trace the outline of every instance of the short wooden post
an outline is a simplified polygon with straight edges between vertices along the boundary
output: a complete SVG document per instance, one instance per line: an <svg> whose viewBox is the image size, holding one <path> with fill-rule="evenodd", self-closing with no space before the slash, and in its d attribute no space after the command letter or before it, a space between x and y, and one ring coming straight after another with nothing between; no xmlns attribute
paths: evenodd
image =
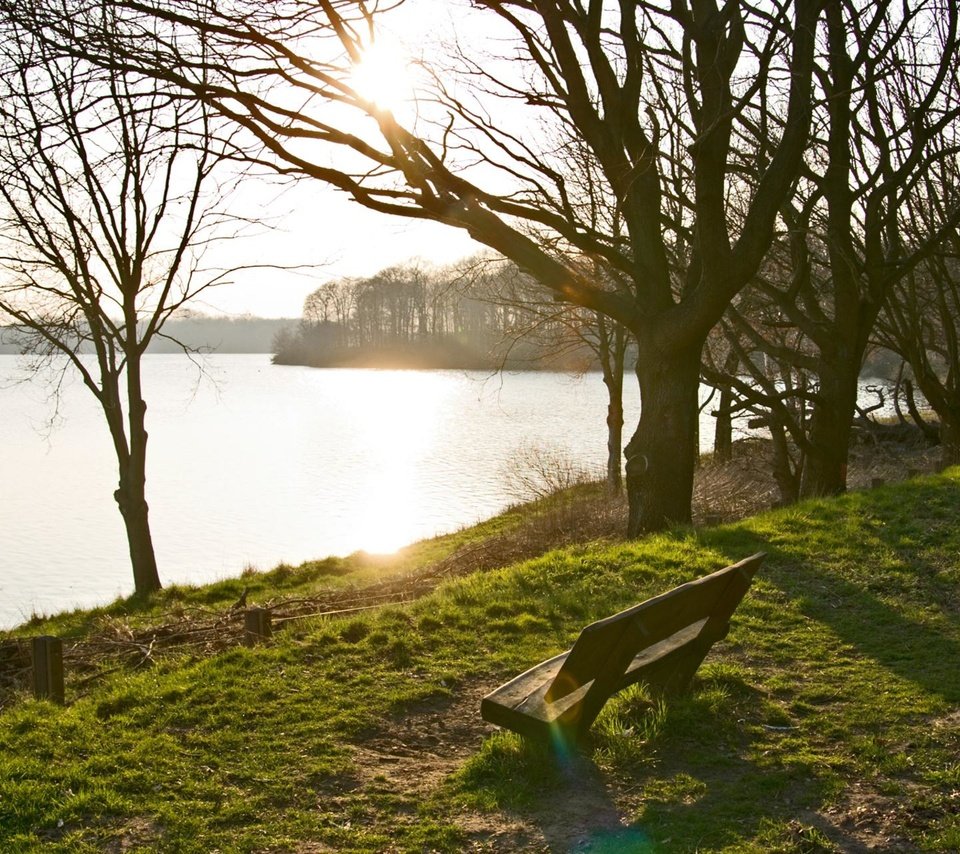
<svg viewBox="0 0 960 854"><path fill-rule="evenodd" d="M59 638L52 636L39 636L32 639L32 663L34 696L38 699L49 699L60 704L64 703L63 643Z"/></svg>
<svg viewBox="0 0 960 854"><path fill-rule="evenodd" d="M885 479L881 477L873 477L871 480L871 488L877 488L881 487L885 485Z"/></svg>
<svg viewBox="0 0 960 854"><path fill-rule="evenodd" d="M245 628L244 641L248 648L265 641L272 636L271 615L269 608L255 607L246 609L245 616Z"/></svg>

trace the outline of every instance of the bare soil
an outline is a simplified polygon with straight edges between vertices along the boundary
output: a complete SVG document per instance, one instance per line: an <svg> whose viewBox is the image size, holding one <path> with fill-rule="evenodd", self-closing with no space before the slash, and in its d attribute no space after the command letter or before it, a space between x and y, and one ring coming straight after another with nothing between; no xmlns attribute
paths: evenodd
<svg viewBox="0 0 960 854"><path fill-rule="evenodd" d="M422 800L477 752L483 740L497 729L479 718L480 700L493 686L485 684L459 685L452 699L426 703L383 725L381 730L354 747L355 778L343 785L372 787L418 801ZM455 818L470 840L465 850L479 852L576 852L598 838L628 832L624 810L617 806L616 794L589 760L572 756L559 789L551 789L550 798L520 813L500 812L463 812Z"/></svg>

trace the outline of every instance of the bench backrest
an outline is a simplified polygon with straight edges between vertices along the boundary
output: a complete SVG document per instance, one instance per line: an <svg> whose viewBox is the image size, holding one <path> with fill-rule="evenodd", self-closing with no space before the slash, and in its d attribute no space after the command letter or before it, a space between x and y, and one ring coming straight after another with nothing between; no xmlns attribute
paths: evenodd
<svg viewBox="0 0 960 854"><path fill-rule="evenodd" d="M694 633L710 644L725 635L732 614L746 592L764 556L759 553L707 576L684 584L612 616L593 623L584 628L544 696L546 702L554 702L595 679L611 685L597 684L595 689L603 693L622 677L638 652L681 634L696 623L704 624Z"/></svg>

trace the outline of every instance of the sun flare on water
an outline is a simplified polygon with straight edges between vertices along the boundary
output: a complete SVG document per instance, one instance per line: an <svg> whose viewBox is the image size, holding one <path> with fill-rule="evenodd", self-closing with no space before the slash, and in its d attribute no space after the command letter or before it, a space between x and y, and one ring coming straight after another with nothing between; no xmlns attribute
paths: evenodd
<svg viewBox="0 0 960 854"><path fill-rule="evenodd" d="M397 372L386 370L365 379L366 394L352 399L350 408L358 446L367 449L363 482L356 484L365 498L366 513L343 527L341 533L365 550L374 553L391 553L423 536L422 527L429 483L424 481L424 473L431 467L423 462L430 456L436 442L443 405L452 388L450 378L429 374L397 381Z"/></svg>
<svg viewBox="0 0 960 854"><path fill-rule="evenodd" d="M350 75L351 85L360 97L373 103L379 108L393 112L407 104L413 99L413 84L409 59L398 44L384 38L380 38L366 47L359 62L354 65Z"/></svg>

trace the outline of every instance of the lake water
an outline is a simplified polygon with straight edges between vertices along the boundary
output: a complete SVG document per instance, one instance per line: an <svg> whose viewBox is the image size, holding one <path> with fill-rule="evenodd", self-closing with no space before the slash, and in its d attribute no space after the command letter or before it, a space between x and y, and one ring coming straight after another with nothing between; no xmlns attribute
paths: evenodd
<svg viewBox="0 0 960 854"><path fill-rule="evenodd" d="M206 356L199 362L182 355L157 355L144 358L148 425L148 502L162 582L202 582L239 574L247 565L261 569L364 549L386 553L415 540L456 529L493 515L520 498L508 471L521 466L533 447L603 476L606 452L606 391L599 373L580 377L544 371L494 375L485 372L316 369L270 365L268 354ZM117 478L106 426L91 394L75 379L63 383L55 406L49 381L26 380L22 359L0 354L0 628L9 628L32 615L107 602L133 590L122 520L112 497ZM628 389L625 438L630 435L639 414L639 400ZM707 406L700 420L703 449L712 445L713 421Z"/></svg>
<svg viewBox="0 0 960 854"><path fill-rule="evenodd" d="M201 377L196 363L181 355L149 355L144 359L149 432L147 496L162 582L203 582L240 573L247 565L262 569L355 550L390 551L416 539L447 532L492 515L518 499L506 472L531 446L558 452L602 474L605 458L605 388L600 377L534 372L492 376L485 372L333 370L272 366L266 354L206 356ZM50 398L50 385L37 380L22 383L23 362L16 356L0 356L0 627L9 627L32 615L105 602L133 591L122 521L112 496L117 480L107 429L92 395L75 379L62 386L58 409ZM640 406L628 400L628 425L635 424Z"/></svg>

